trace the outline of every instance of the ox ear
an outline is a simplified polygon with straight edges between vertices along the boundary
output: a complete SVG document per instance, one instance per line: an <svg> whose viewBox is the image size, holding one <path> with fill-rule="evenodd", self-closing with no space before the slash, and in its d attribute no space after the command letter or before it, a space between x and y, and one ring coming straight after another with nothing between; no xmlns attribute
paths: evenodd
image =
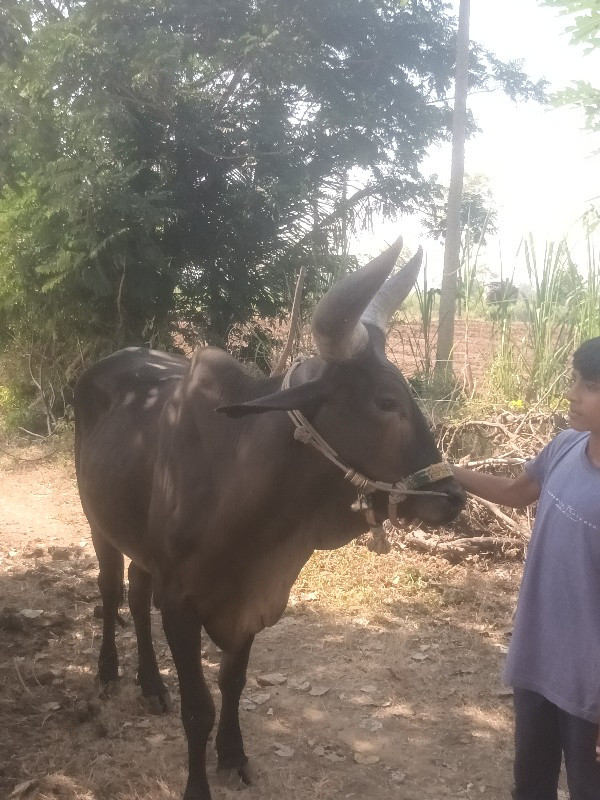
<svg viewBox="0 0 600 800"><path fill-rule="evenodd" d="M318 379L303 383L293 387L243 403L218 407L216 411L233 418L237 418L252 414L258 414L275 410L301 410L310 404L323 401L328 396L323 381Z"/></svg>

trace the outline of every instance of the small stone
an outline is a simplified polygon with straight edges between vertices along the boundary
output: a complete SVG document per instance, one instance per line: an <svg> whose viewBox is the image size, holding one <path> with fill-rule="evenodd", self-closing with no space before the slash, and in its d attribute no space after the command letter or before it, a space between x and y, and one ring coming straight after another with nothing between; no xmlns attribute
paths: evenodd
<svg viewBox="0 0 600 800"><path fill-rule="evenodd" d="M374 732L383 728L383 724L378 720L371 718L363 718L359 724L360 727L371 732Z"/></svg>
<svg viewBox="0 0 600 800"><path fill-rule="evenodd" d="M43 610L37 609L23 609L20 611L20 615L28 619L33 619L37 618L43 614Z"/></svg>
<svg viewBox="0 0 600 800"><path fill-rule="evenodd" d="M354 760L357 764L366 765L370 765L378 763L380 761L380 757L374 754L363 753L359 752L355 752L353 755Z"/></svg>
<svg viewBox="0 0 600 800"><path fill-rule="evenodd" d="M294 749L288 746L276 744L277 749L275 750L275 754L281 757L287 758L291 758L294 754Z"/></svg>

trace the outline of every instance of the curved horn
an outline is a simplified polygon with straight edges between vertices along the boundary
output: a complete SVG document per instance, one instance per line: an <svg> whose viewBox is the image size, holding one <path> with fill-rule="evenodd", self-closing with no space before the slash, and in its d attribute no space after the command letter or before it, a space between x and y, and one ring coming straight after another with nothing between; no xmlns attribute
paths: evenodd
<svg viewBox="0 0 600 800"><path fill-rule="evenodd" d="M419 247L416 253L403 268L386 280L361 316L361 323L374 325L386 333L388 325L394 313L400 306L411 290L416 281L421 266L423 254L422 247Z"/></svg>
<svg viewBox="0 0 600 800"><path fill-rule="evenodd" d="M317 304L312 319L312 332L319 354L327 361L338 362L347 360L365 348L368 341L368 332L359 319L392 270L402 247L402 241L400 237L393 245L362 268L344 278L330 289Z"/></svg>

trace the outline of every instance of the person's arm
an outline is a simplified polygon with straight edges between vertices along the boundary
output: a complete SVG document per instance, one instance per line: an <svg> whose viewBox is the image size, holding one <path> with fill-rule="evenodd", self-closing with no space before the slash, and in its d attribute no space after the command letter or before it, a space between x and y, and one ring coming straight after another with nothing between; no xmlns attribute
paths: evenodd
<svg viewBox="0 0 600 800"><path fill-rule="evenodd" d="M454 475L456 479L466 491L497 504L518 508L522 508L534 502L539 498L541 489L537 481L525 471L521 472L516 478L512 478L490 475L486 473L469 470L458 466L453 466Z"/></svg>

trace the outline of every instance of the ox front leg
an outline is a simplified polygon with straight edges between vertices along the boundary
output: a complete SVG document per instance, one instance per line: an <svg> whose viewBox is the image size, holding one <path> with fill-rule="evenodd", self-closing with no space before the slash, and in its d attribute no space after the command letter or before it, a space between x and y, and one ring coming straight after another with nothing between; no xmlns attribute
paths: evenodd
<svg viewBox="0 0 600 800"><path fill-rule="evenodd" d="M162 600L161 609L164 629L174 660L178 676L181 699L181 714L188 745L188 779L182 800L212 800L206 773L206 746L215 718L214 702L206 684L202 670L200 648L201 621L187 604L172 603L166 595Z"/></svg>
<svg viewBox="0 0 600 800"><path fill-rule="evenodd" d="M138 666L137 681L152 713L158 713L170 711L172 706L169 694L160 675L152 638L151 619L150 611L152 598L153 582L151 574L143 570L131 561L128 572L129 580L129 604L135 626L138 652Z"/></svg>
<svg viewBox="0 0 600 800"><path fill-rule="evenodd" d="M102 601L103 632L98 665L98 678L104 692L118 680L118 655L115 640L116 623L123 597L124 562L123 555L100 534L92 529L92 538L99 565L98 585Z"/></svg>
<svg viewBox="0 0 600 800"><path fill-rule="evenodd" d="M222 704L216 740L218 759L218 770L235 770L245 784L252 784L252 776L244 749L243 740L239 720L239 705L241 694L246 683L246 673L249 656L254 637L252 636L247 641L242 648L235 652L222 654L218 682L222 697Z"/></svg>

